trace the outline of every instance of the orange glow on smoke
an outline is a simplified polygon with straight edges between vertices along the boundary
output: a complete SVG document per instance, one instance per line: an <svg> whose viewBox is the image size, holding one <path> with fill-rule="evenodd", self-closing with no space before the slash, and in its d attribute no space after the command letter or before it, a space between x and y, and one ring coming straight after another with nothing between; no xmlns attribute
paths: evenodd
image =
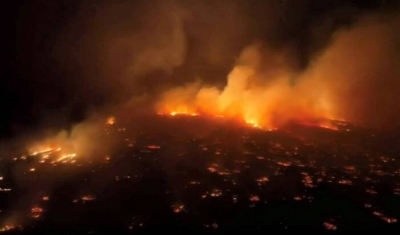
<svg viewBox="0 0 400 235"><path fill-rule="evenodd" d="M156 111L160 114L168 114L172 116L181 115L185 115L196 116L200 114L215 117L223 117L233 119L246 124L255 128L268 129L276 129L289 122L294 121L303 123L307 123L307 120L320 120L329 119L334 116L333 113L334 108L324 91L325 87L311 80L303 79L299 79L298 84L293 84L293 74L289 69L283 68L278 69L273 73L265 72L260 66L261 55L258 47L251 47L243 51L238 63L227 76L227 84L223 89L216 87L206 86L199 82L191 83L181 87L176 87L162 94L159 101L156 105ZM334 130L334 126L324 123L316 123L312 125Z"/></svg>

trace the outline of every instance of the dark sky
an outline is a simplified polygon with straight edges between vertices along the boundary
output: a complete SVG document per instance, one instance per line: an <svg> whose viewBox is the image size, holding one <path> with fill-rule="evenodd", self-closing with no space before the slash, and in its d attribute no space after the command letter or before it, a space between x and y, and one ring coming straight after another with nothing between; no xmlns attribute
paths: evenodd
<svg viewBox="0 0 400 235"><path fill-rule="evenodd" d="M0 2L1 16L1 49L0 106L2 110L0 121L0 137L12 137L44 126L58 128L65 128L84 119L87 110L123 102L136 95L146 94L152 97L164 89L201 77L204 83L222 86L226 83L226 77L243 48L252 43L260 42L276 48L285 48L291 51L291 65L294 70L302 71L308 67L312 59L329 44L334 32L340 28L350 27L359 16L377 11L389 12L396 7L397 1L385 0L241 0L204 1L196 0L167 1L157 0L152 1L92 0L83 1L73 0L30 0L4 0Z"/></svg>

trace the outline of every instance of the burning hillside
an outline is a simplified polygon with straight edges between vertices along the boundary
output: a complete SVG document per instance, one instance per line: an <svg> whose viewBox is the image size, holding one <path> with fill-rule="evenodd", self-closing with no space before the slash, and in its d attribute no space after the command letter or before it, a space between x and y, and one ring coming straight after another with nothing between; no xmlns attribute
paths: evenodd
<svg viewBox="0 0 400 235"><path fill-rule="evenodd" d="M357 127L348 122L329 120L330 128L310 123L292 122L273 130L268 130L234 119L188 113L175 113L160 115L146 115L140 118L125 120L116 115L111 119L104 119L90 129L91 136L82 131L89 128L81 128L72 132L72 136L79 134L87 137L71 139L49 138L41 144L37 140L26 154L1 160L6 168L1 170L1 186L3 231L42 231L53 228L78 228L82 232L110 229L121 231L150 231L154 226L184 228L179 224L189 221L192 227L204 231L215 229L225 231L250 224L264 228L295 229L300 224L316 230L333 229L340 231L354 229L351 218L356 215L360 216L365 229L372 229L376 226L396 228L397 220L400 215L385 204L383 198L398 201L398 159L384 146L379 146L379 139L391 135L376 130ZM81 146L77 143L83 140L88 143L87 138L104 152L80 149L79 154L71 153L63 146ZM352 200L356 208L350 207L344 200ZM260 216L264 216L270 222L260 221ZM381 188L382 183L387 184L387 188ZM328 205L337 205L334 210ZM112 208L119 208L116 214ZM109 146L105 151L104 142ZM311 217L310 211L316 214Z"/></svg>
<svg viewBox="0 0 400 235"><path fill-rule="evenodd" d="M147 232L154 228L206 231L217 230L228 233L239 228L293 230L341 231L399 229L400 177L400 111L397 107L397 96L400 90L399 50L400 46L400 18L398 0L349 1L345 0L145 0L117 1L113 0L21 1L3 0L0 9L5 9L3 39L12 36L3 51L5 71L0 79L0 195L0 232L39 232L82 233L142 231Z"/></svg>

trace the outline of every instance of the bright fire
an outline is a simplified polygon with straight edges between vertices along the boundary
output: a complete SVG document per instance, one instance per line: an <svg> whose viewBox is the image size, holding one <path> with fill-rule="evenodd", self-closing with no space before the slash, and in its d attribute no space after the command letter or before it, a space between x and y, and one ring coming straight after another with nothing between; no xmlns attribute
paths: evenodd
<svg viewBox="0 0 400 235"><path fill-rule="evenodd" d="M227 85L222 89L215 87L206 86L198 82L192 83L185 86L174 88L164 93L156 106L158 114L168 114L172 116L181 115L186 115L195 116L201 114L216 117L232 118L256 128L269 129L274 129L292 121L307 122L307 120L324 120L332 117L333 110L332 106L322 88L307 79L304 81L299 78L299 83L294 85L293 73L286 67L274 69L273 73L264 70L261 64L262 56L258 47L251 47L244 50L237 65L231 71L227 78ZM324 123L317 123L314 125L333 130L336 128ZM273 59L279 60L279 56Z"/></svg>
<svg viewBox="0 0 400 235"><path fill-rule="evenodd" d="M107 120L106 124L108 125L112 125L115 124L115 117L109 117Z"/></svg>
<svg viewBox="0 0 400 235"><path fill-rule="evenodd" d="M261 127L257 122L252 120L248 120L247 122L246 120L246 123L256 128L261 128Z"/></svg>
<svg viewBox="0 0 400 235"><path fill-rule="evenodd" d="M29 155L29 156L36 157L40 157L39 163L45 163L50 159L52 159L50 163L52 164L59 163L74 163L75 159L77 155L76 153L72 153L64 154L62 150L62 148L58 147L56 148L46 148L40 149L36 151L32 151ZM28 169L32 172L33 172L37 169L34 168L33 168Z"/></svg>

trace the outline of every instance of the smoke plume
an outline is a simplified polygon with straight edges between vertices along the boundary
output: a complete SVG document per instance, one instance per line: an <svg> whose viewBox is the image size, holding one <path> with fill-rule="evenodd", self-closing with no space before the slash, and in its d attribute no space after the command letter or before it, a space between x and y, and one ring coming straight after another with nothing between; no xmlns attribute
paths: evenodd
<svg viewBox="0 0 400 235"><path fill-rule="evenodd" d="M396 1L329 1L306 0L294 1L260 0L240 1L236 0L208 1L155 0L149 1L88 1L41 1L16 3L12 0L1 9L9 9L4 16L14 20L15 24L4 29L10 29L9 40L15 47L4 46L5 75L1 82L1 100L4 111L1 123L1 136L14 137L32 131L36 132L45 129L64 129L71 131L72 126L84 120L89 113L128 102L136 97L146 97L147 104L142 106L150 110L166 102L165 97L173 93L174 102L184 103L192 109L210 109L247 119L251 117L266 125L279 124L286 120L304 116L327 116L378 125L392 125L397 123L397 112L394 106L395 93L398 89L398 55L398 14Z"/></svg>
<svg viewBox="0 0 400 235"><path fill-rule="evenodd" d="M149 119L140 116L144 113L170 113L203 114L237 119L265 129L278 128L290 122L322 121L326 119L342 119L368 126L388 127L399 126L400 111L397 107L396 98L400 88L400 17L397 1L366 0L200 0L125 0L13 1L2 1L0 9L5 9L1 22L5 22L1 63L0 96L2 111L0 123L0 154L3 159L18 157L24 164L10 171L11 178L27 192L15 209L26 208L42 199L38 191L30 188L42 182L42 191L49 191L55 183L74 173L69 171L58 172L50 167L42 174L33 175L28 169L42 166L30 164L22 154L38 152L51 148L52 153L60 147L71 164L76 153L84 162L91 161L90 156L102 159L112 153L117 141L124 144L134 142L137 127L142 125L157 129ZM130 124L129 137L122 140L108 136L106 119L114 115L125 124ZM47 163L59 164L66 158L57 152L59 158ZM126 131L122 124L115 131Z"/></svg>

